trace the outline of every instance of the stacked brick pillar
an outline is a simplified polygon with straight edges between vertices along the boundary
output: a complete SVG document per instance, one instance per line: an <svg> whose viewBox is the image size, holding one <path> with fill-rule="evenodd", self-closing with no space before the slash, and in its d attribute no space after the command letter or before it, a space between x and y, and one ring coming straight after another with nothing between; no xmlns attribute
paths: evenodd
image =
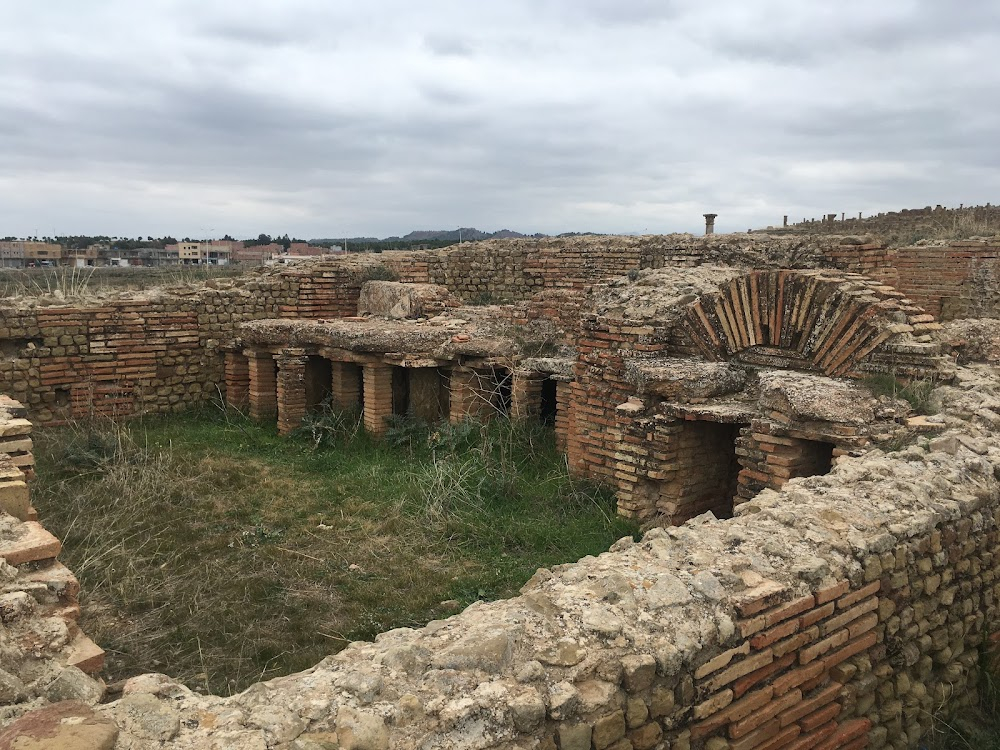
<svg viewBox="0 0 1000 750"><path fill-rule="evenodd" d="M511 409L514 419L537 419L540 412L542 396L542 385L547 376L543 373L527 372L515 372L513 376Z"/></svg>
<svg viewBox="0 0 1000 750"><path fill-rule="evenodd" d="M269 352L264 352L250 350L246 352L248 359L249 388L248 392L250 417L261 422L273 418L277 415L276 366L273 355Z"/></svg>
<svg viewBox="0 0 1000 750"><path fill-rule="evenodd" d="M489 395L483 392L482 385L482 374L470 368L458 367L452 369L449 384L450 390L449 421L456 424L467 418L488 418L492 410Z"/></svg>
<svg viewBox="0 0 1000 750"><path fill-rule="evenodd" d="M341 362L335 361L331 363L332 369L331 395L333 408L341 411L357 409L361 406L361 373L359 365L349 362Z"/></svg>
<svg viewBox="0 0 1000 750"><path fill-rule="evenodd" d="M307 410L305 380L305 370L307 359L303 350L297 349L283 351L278 360L278 370L276 387L277 399L277 425L279 434L287 434L301 426Z"/></svg>
<svg viewBox="0 0 1000 750"><path fill-rule="evenodd" d="M250 375L248 358L241 352L231 351L225 353L225 362L224 371L226 394L226 404L238 408L245 407L249 400Z"/></svg>
<svg viewBox="0 0 1000 750"><path fill-rule="evenodd" d="M393 413L392 366L381 363L364 364L363 376L364 382L364 425L366 430L373 435L383 435L387 428L387 420Z"/></svg>
<svg viewBox="0 0 1000 750"><path fill-rule="evenodd" d="M571 382L565 381L556 381L556 412L554 428L557 449L561 451L565 451L569 432L569 412L572 395Z"/></svg>

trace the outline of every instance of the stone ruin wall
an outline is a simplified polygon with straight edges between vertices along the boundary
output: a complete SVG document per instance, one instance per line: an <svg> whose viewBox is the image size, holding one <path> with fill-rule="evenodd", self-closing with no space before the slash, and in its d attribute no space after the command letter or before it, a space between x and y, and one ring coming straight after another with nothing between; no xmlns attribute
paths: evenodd
<svg viewBox="0 0 1000 750"><path fill-rule="evenodd" d="M955 423L962 430L891 456L875 452L838 467L830 475L790 481L781 491L765 490L728 521L696 519L681 527L652 530L638 543L623 539L605 554L538 572L514 600L474 604L458 616L416 630L402 629L383 634L373 643L357 643L306 672L262 683L231 699L199 695L158 675L130 679L120 700L99 706L100 689L55 655L44 654L20 689L40 702L70 698L77 702L44 708L0 730L0 748L46 725L46 716L71 716L119 747L387 750L391 748L485 748L567 750L733 749L911 747L928 727L934 710L945 702L967 703L974 698L978 648L1000 637L1000 440L972 424ZM32 565L15 558L5 570L3 633L37 624L49 586L31 585ZM995 377L954 388L965 415L983 410L983 392L1000 395ZM8 521L0 556L9 560L18 522Z"/></svg>
<svg viewBox="0 0 1000 750"><path fill-rule="evenodd" d="M73 573L56 560L62 548L59 540L43 527L31 502L29 484L34 475L34 461L32 453L32 423L25 418L27 411L21 404L5 396L0 396L0 727L13 716L45 703L73 699L95 702L103 693L103 685L86 675L98 673L103 668L104 652L81 631L78 622L81 613L78 600L80 586Z"/></svg>
<svg viewBox="0 0 1000 750"><path fill-rule="evenodd" d="M1000 315L999 249L954 242L952 248L927 247L890 250L874 245L805 245L796 239L715 235L710 242L690 237L614 238L576 238L571 240L493 241L447 250L350 257L266 273L229 285L95 300L77 305L9 302L0 308L0 390L24 401L39 424L90 415L126 415L148 411L172 411L216 398L224 384L223 353L240 322L271 317L333 318L355 316L362 283L374 267L385 266L405 282L442 284L467 302L504 301L516 303L503 311L515 325L543 316L553 321L559 333L553 344L571 344L590 335L579 323L592 283L638 269L693 267L712 263L750 267L835 267L864 274L898 288L933 314L956 317Z"/></svg>
<svg viewBox="0 0 1000 750"><path fill-rule="evenodd" d="M89 416L127 416L140 413L176 411L217 398L224 384L223 347L231 342L237 324L250 320L280 317L344 317L355 314L365 269L376 261L363 259L324 266L317 271L294 269L256 276L236 284L210 283L195 290L177 289L150 294L124 295L72 304L6 302L0 309L0 390L24 401L35 421L45 423Z"/></svg>
<svg viewBox="0 0 1000 750"><path fill-rule="evenodd" d="M887 457L877 451L841 464L826 476L790 480L739 505L732 520L695 519L678 528L652 530L639 544L624 540L606 554L538 573L515 600L474 605L460 615L422 629L393 631L368 644L355 644L305 673L264 683L230 699L204 697L154 675L133 679L120 701L91 710L74 705L83 722L118 738L116 747L345 748L539 748L567 750L813 748L912 747L942 702L972 700L978 647L997 639L1000 593L1000 441L981 428L1000 426L996 382L959 387L960 398L984 401L961 411L978 426L951 421L958 432ZM103 413L99 406L131 393L113 411L173 409L210 398L222 378L222 348L237 321L269 317L345 317L355 312L362 274L350 265L313 278L305 270L260 277L239 288L104 303L99 307L0 310L8 350L0 386L29 397L36 419L59 418L60 390L69 383L71 414ZM696 342L673 326L660 329L594 313L583 318L567 436L570 461L585 462L594 476L629 480L628 456L655 455L656 440L643 414L615 408L635 392L620 352L698 354ZM58 541L45 539L43 566L13 553L31 521L6 515L0 554L8 563L2 595L20 603L2 610L3 633L36 628L54 606L71 633L75 590L70 583L32 581L38 567L55 570ZM71 698L94 705L100 696L65 651L30 653L18 690L43 702ZM406 281L439 282L432 263L406 254L379 258ZM565 283L556 263L542 263L505 283L511 292L543 285L524 283L529 278ZM82 371L87 388L119 386L97 403L72 393ZM17 721L0 732L0 748L28 729ZM568 280L572 301L587 283L586 272ZM494 263L472 279L489 279L506 265ZM595 437L615 429L621 448ZM479 294L481 282L469 282L465 294Z"/></svg>
<svg viewBox="0 0 1000 750"><path fill-rule="evenodd" d="M934 244L900 248L886 248L880 245L863 245L856 248L842 247L830 253L830 260L837 267L866 274L898 289L936 318L943 320L966 318L1000 317L1000 246L983 241L953 241L946 245Z"/></svg>

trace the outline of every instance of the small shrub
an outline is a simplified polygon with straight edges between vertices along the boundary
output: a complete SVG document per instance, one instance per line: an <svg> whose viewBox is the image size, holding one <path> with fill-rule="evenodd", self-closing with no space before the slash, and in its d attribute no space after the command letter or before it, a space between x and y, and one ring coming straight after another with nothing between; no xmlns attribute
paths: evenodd
<svg viewBox="0 0 1000 750"><path fill-rule="evenodd" d="M359 408L343 410L333 408L331 401L327 399L318 411L307 414L303 420L301 426L292 432L293 437L308 437L312 444L313 450L317 450L322 447L330 447L351 440L363 432L363 411Z"/></svg>
<svg viewBox="0 0 1000 750"><path fill-rule="evenodd" d="M491 291L488 290L479 292L471 297L467 302L471 306L484 306L496 304L497 300Z"/></svg>
<svg viewBox="0 0 1000 750"><path fill-rule="evenodd" d="M63 460L67 468L78 471L91 471L106 465L117 458L123 458L129 455L128 444L131 439L128 433L111 424L101 427L91 424L72 430L62 446Z"/></svg>
<svg viewBox="0 0 1000 750"><path fill-rule="evenodd" d="M383 438L391 445L398 448L406 448L412 451L415 446L426 443L428 434L430 429L427 423L407 415L392 414L386 420L387 428Z"/></svg>
<svg viewBox="0 0 1000 750"><path fill-rule="evenodd" d="M875 394L905 400L917 414L929 415L936 413L937 409L934 402L933 393L937 383L932 379L918 379L905 383L889 373L875 373L863 379L863 383Z"/></svg>
<svg viewBox="0 0 1000 750"><path fill-rule="evenodd" d="M427 444L433 450L448 453L454 453L469 450L476 442L480 438L481 424L472 419L465 419L456 423L444 422L437 424L427 437Z"/></svg>

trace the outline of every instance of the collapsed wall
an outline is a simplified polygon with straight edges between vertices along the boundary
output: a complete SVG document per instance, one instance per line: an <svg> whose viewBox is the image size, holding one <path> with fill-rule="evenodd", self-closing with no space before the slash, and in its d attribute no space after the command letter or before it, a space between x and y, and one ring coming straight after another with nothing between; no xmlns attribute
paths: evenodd
<svg viewBox="0 0 1000 750"><path fill-rule="evenodd" d="M64 700L85 700L95 704L103 694L103 684L87 675L101 671L105 653L80 630L79 583L72 573L57 560L61 543L39 523L37 513L31 504L28 481L34 476L31 435L32 425L25 417L26 411L21 404L5 396L0 396L0 726L30 709Z"/></svg>

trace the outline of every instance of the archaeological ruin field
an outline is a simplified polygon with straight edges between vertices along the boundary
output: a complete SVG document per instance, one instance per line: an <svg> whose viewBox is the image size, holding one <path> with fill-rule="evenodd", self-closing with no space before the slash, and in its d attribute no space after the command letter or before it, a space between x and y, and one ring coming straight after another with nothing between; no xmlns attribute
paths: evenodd
<svg viewBox="0 0 1000 750"><path fill-rule="evenodd" d="M1000 620L1000 243L954 222L949 238L917 241L914 228L948 219L931 209L866 225L833 221L744 234L497 239L426 251L351 254L149 288L18 288L0 302L0 661L0 750L40 736L105 748L636 750L745 750L948 747L985 734L1000 701L996 675Z"/></svg>

